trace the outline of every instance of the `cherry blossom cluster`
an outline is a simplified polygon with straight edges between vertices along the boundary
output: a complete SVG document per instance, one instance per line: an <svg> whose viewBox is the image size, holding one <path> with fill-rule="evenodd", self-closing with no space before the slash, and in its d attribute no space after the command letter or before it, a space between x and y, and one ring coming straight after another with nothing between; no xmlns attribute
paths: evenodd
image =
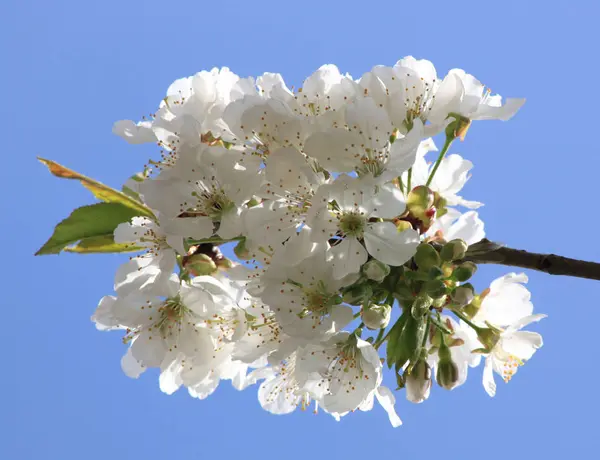
<svg viewBox="0 0 600 460"><path fill-rule="evenodd" d="M408 401L419 403L428 398L432 381L449 390L466 381L468 370L484 360L483 385L491 397L496 391L494 372L507 382L543 343L540 334L520 330L545 316L534 314L524 274L511 273L494 281L489 288L479 293L469 282L477 267L468 258L469 247L484 238L484 226L475 210L482 204L460 196L473 163L448 151L454 139L463 138L472 120L511 118L525 101L495 96L470 74L456 68L440 79L430 61L405 57L392 67L377 66L356 80L329 64L319 68L296 90L287 86L279 74L267 73L257 78L240 78L225 67L174 81L154 115L137 122L126 120L115 123L113 131L132 144L155 143L161 154L126 184L128 193L149 208L153 217L139 216L116 227L114 241L141 251L117 270L113 295L102 298L93 319L100 330L122 329L128 349L121 362L124 372L135 379L148 368L159 368L161 390L169 394L184 386L193 397L204 399L225 379L241 390L256 384L260 405L274 415L312 406L339 418L351 412L371 410L375 400L386 410L394 427L402 423L395 410L395 393L383 384L384 368L389 367L394 389L405 388ZM431 136L445 135L444 147L439 152ZM233 247L235 257L226 258L218 246Z"/></svg>

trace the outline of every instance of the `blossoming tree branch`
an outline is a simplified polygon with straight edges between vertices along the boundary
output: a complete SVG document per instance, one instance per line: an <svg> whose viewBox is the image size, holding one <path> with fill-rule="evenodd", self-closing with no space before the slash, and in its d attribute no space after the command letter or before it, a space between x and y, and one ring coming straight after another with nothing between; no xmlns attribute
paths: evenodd
<svg viewBox="0 0 600 460"><path fill-rule="evenodd" d="M484 226L476 210L482 204L460 196L473 163L450 151L456 139L464 139L473 120L510 119L524 103L524 99L500 99L464 70L454 69L440 80L431 62L407 57L392 67L377 66L356 80L329 64L319 68L296 90L287 86L279 74L267 73L257 78L240 78L225 67L174 81L152 116L139 122L117 121L112 131L132 144L156 143L161 151L118 191L49 160L40 159L56 177L79 180L100 202L76 209L61 223L37 254L135 252L116 272L113 293L102 298L92 318L99 330L121 330L127 350L121 361L123 372L136 379L148 368L160 368L159 388L169 395L184 386L192 397L207 398L224 379L240 390L257 386L260 405L274 415L312 406L338 419L356 411L370 411L376 401L386 410L394 427L402 424L395 410L396 391L405 390L406 399L419 404L428 398L433 381L449 391L465 382L470 369L483 363L482 386L491 397L497 392L495 373L507 383L543 344L541 335L524 329L546 316L534 313L524 273L507 273L482 290L470 283L479 263L495 263L600 280L600 264L509 249L485 239ZM230 245L236 257L226 258L218 247ZM383 368L390 368L391 381L384 385ZM439 150L432 137L441 137Z"/></svg>

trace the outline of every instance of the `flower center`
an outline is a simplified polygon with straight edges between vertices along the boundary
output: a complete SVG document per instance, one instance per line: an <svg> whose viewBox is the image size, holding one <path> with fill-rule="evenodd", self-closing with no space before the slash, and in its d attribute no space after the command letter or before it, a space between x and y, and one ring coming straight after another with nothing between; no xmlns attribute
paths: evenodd
<svg viewBox="0 0 600 460"><path fill-rule="evenodd" d="M210 217L213 219L217 220L221 217L223 213L231 209L235 206L234 202L230 200L222 189L215 189L213 190L204 190L200 192L194 192L193 194L197 199L197 203L194 211L199 214Z"/></svg>
<svg viewBox="0 0 600 460"><path fill-rule="evenodd" d="M518 367L524 365L524 361L517 357L513 355L509 355L507 360L504 363L502 371L502 376L503 380L507 383L511 380L512 376L515 374Z"/></svg>
<svg viewBox="0 0 600 460"><path fill-rule="evenodd" d="M357 212L353 211L344 213L341 217L338 224L339 229L347 236L353 236L357 238L362 238L365 229L366 219Z"/></svg>

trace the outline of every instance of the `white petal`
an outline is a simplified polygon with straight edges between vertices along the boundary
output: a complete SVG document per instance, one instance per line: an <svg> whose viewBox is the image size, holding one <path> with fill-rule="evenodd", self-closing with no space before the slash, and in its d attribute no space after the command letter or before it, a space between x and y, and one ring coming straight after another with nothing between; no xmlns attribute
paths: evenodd
<svg viewBox="0 0 600 460"><path fill-rule="evenodd" d="M367 261L368 257L367 251L365 249L355 237L349 237L351 238L346 238L340 243L332 247L329 252L333 269L333 277L336 279L340 279L350 274L357 273L359 272L362 265Z"/></svg>
<svg viewBox="0 0 600 460"><path fill-rule="evenodd" d="M488 356L486 359L483 374L483 384L484 388L490 397L494 397L496 393L496 384L494 379L492 357Z"/></svg>
<svg viewBox="0 0 600 460"><path fill-rule="evenodd" d="M387 413L391 423L394 428L402 425L402 422L395 410L395 398L393 394L390 389L384 386L379 386L376 391L375 395L378 401Z"/></svg>
<svg viewBox="0 0 600 460"><path fill-rule="evenodd" d="M502 339L502 348L510 354L515 356L524 361L529 360L533 355L537 349L541 348L543 344L543 340L541 335L537 333L528 331L517 331Z"/></svg>
<svg viewBox="0 0 600 460"><path fill-rule="evenodd" d="M130 120L121 120L114 123L112 130L113 133L121 137L131 144L137 144L155 142L156 138L152 129L152 122L146 121L138 122L137 124Z"/></svg>
<svg viewBox="0 0 600 460"><path fill-rule="evenodd" d="M413 230L407 230L399 232L393 223L389 222L379 222L377 223L369 224L364 236L365 244L368 251L373 257L382 262L394 266L400 266L410 259L415 254L419 241L419 236L417 232Z"/></svg>
<svg viewBox="0 0 600 460"><path fill-rule="evenodd" d="M375 196L373 196L373 210L372 214L374 217L389 218L393 218L402 214L406 207L403 193L396 187L388 184L379 187L379 189Z"/></svg>
<svg viewBox="0 0 600 460"><path fill-rule="evenodd" d="M447 240L450 240L459 238L464 240L469 245L470 245L482 240L485 236L484 225L483 221L479 218L478 213L474 211L470 211L461 215L457 221L451 225L447 232L444 235Z"/></svg>
<svg viewBox="0 0 600 460"><path fill-rule="evenodd" d="M134 358L131 352L131 349L128 349L127 353L122 357L121 362L121 366L123 371L128 377L137 379L146 369L146 368Z"/></svg>

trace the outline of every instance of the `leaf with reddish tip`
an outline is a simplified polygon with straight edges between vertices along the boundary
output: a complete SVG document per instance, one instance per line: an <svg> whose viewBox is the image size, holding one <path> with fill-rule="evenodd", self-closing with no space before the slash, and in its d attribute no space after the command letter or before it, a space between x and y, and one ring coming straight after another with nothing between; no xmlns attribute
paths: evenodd
<svg viewBox="0 0 600 460"><path fill-rule="evenodd" d="M80 181L82 185L92 192L95 197L105 202L114 203L119 203L135 211L137 216L143 216L151 218L155 218L153 212L146 206L142 203L124 193L110 187L59 164L53 161L38 157L38 160L45 165L54 176L67 179L74 179Z"/></svg>

